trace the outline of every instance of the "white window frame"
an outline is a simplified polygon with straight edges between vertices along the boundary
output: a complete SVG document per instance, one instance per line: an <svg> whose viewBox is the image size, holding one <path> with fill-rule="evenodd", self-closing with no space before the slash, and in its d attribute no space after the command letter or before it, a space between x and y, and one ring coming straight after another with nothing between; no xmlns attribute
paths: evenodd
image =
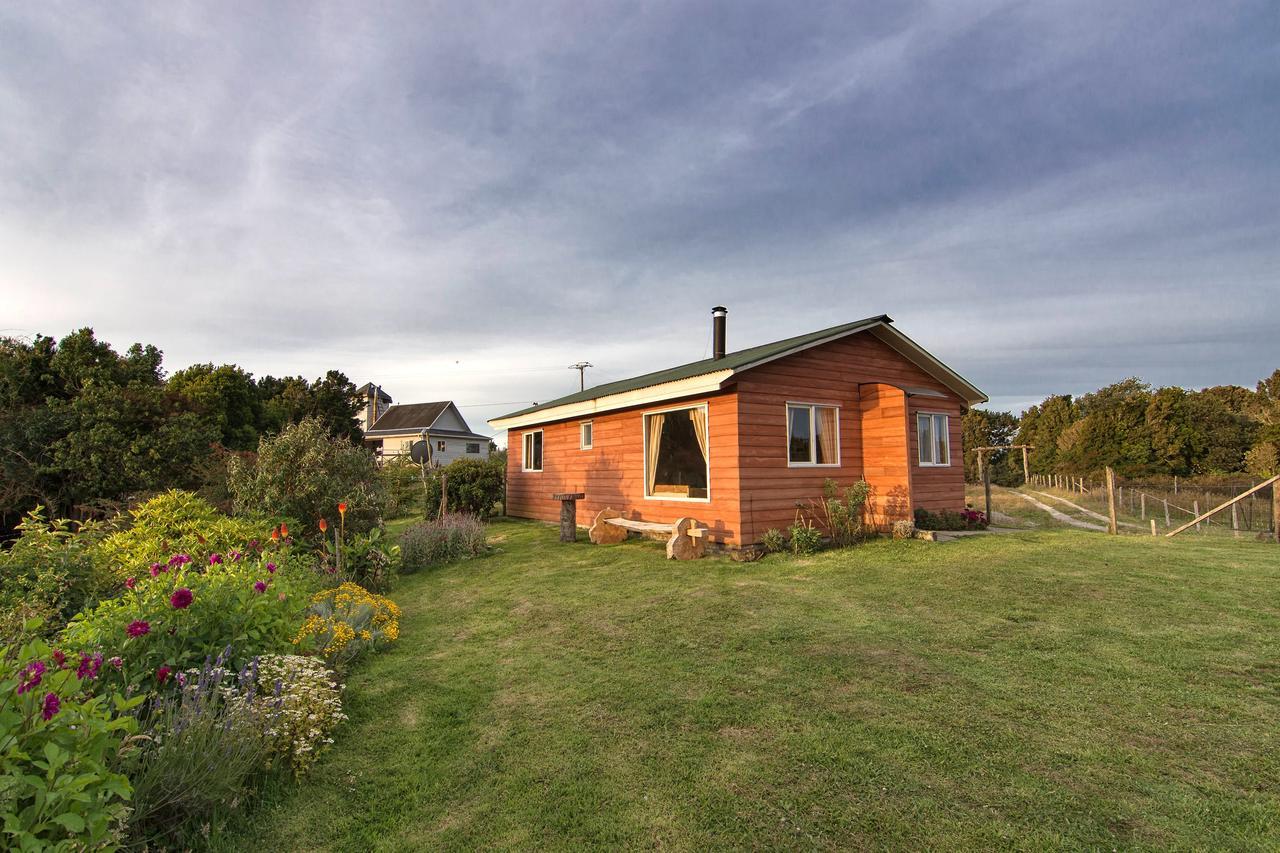
<svg viewBox="0 0 1280 853"><path fill-rule="evenodd" d="M835 468L841 465L840 445L841 441L840 406L830 404L793 401L787 401L785 405L784 456L789 468ZM808 408L810 412L810 462L795 462L791 460L790 447L790 412L791 408ZM816 461L817 446L816 435L817 425L816 408L834 409L836 413L836 461L832 463L820 463Z"/></svg>
<svg viewBox="0 0 1280 853"><path fill-rule="evenodd" d="M480 442L466 442L466 454L480 454L482 451ZM472 446L476 448L475 451L471 450Z"/></svg>
<svg viewBox="0 0 1280 853"><path fill-rule="evenodd" d="M522 472L529 473L541 473L544 469L543 467L535 468L529 467L529 460L532 443L532 436L536 435L542 435L544 431L540 429L522 432L522 456L521 460ZM545 435L543 435L542 442L542 461L544 467L545 465Z"/></svg>
<svg viewBox="0 0 1280 853"><path fill-rule="evenodd" d="M660 409L648 410L641 413L641 433L644 467L642 471L644 499L653 501L676 502L709 503L711 499L710 454L711 423L709 416L709 403L704 402L700 404L677 406ZM706 456L707 482L707 498L665 495L649 495L648 473L649 463L648 457L647 416L682 411L690 411L699 408L703 409L707 416L708 434L708 448Z"/></svg>
<svg viewBox="0 0 1280 853"><path fill-rule="evenodd" d="M580 450L589 450L593 449L594 430L593 421L589 420L585 421L579 423L580 431ZM585 437L589 428L592 435L590 441Z"/></svg>
<svg viewBox="0 0 1280 853"><path fill-rule="evenodd" d="M443 453L447 452L447 440L437 440L436 445L436 452Z"/></svg>
<svg viewBox="0 0 1280 853"><path fill-rule="evenodd" d="M950 415L944 412L924 411L916 411L915 430L917 445L917 462L920 467L951 467L951 458L949 427ZM929 417L931 434L935 439L929 448L931 461L936 448L937 424L937 418L942 418L944 428L941 433L945 441L947 462L927 461L924 457L924 446L920 441L919 421L923 417Z"/></svg>

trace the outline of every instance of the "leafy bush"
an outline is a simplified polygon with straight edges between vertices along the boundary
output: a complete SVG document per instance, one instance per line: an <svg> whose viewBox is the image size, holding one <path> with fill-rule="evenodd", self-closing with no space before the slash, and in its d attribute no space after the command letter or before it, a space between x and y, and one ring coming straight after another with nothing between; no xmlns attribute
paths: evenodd
<svg viewBox="0 0 1280 853"><path fill-rule="evenodd" d="M760 540L760 545L766 553L777 553L783 551L788 546L784 535L779 529L771 528L764 533Z"/></svg>
<svg viewBox="0 0 1280 853"><path fill-rule="evenodd" d="M287 650L311 593L323 583L306 559L282 550L237 557L235 553L209 556L215 563L202 567L179 554L147 574L127 581L133 585L117 598L103 602L72 620L61 637L65 649L80 652L97 652L109 658L119 658L122 665L111 674L111 679L136 689L149 690L166 682L173 673L200 665L230 645L238 656L232 663L239 668L256 654Z"/></svg>
<svg viewBox="0 0 1280 853"><path fill-rule="evenodd" d="M373 456L367 449L354 445L345 438L334 438L319 419L307 418L275 435L261 439L256 458L252 463L240 458L229 459L229 482L237 515L254 515L267 506L286 517L300 520L311 537L321 538L313 526L322 518L334 519L335 507L340 503L347 504L346 527L350 533L364 533L379 525L384 511L385 498Z"/></svg>
<svg viewBox="0 0 1280 853"><path fill-rule="evenodd" d="M798 521L789 528L791 551L798 555L811 555L820 550L822 542L822 535L820 530L813 525L811 521L805 519Z"/></svg>
<svg viewBox="0 0 1280 853"><path fill-rule="evenodd" d="M441 480L440 475L445 475L448 494L447 508L449 513L466 513L482 518L491 517L504 498L505 463L494 459L481 459L461 458L438 470L429 477L424 501L427 515L432 516L439 512Z"/></svg>
<svg viewBox="0 0 1280 853"><path fill-rule="evenodd" d="M462 514L448 514L439 520L427 522L409 527L400 537L401 573L412 573L427 567L479 555L487 550L486 532L484 523L474 516Z"/></svg>
<svg viewBox="0 0 1280 853"><path fill-rule="evenodd" d="M381 529L374 529L366 535L353 537L351 541L342 547L341 569L345 577L363 587L376 592L386 591L391 585L399 566L400 548L387 540Z"/></svg>
<svg viewBox="0 0 1280 853"><path fill-rule="evenodd" d="M271 526L265 521L227 517L205 500L190 492L171 490L143 503L128 514L128 528L106 536L99 549L100 558L117 579L135 576L152 564L166 562L174 553L188 554L197 565L205 565L212 554L225 554L237 548L243 548L256 541L265 542Z"/></svg>
<svg viewBox="0 0 1280 853"><path fill-rule="evenodd" d="M844 489L842 494L838 484L834 479L827 478L823 485L824 496L821 508L826 525L833 543L839 547L844 547L855 543L863 538L863 529L862 518L863 508L871 492L870 486L866 481L860 480L853 485Z"/></svg>
<svg viewBox="0 0 1280 853"><path fill-rule="evenodd" d="M391 518L424 513L424 480L422 467L405 456L395 456L384 461L378 468L378 477L386 497L385 514ZM435 492L437 509L439 504L438 486ZM434 474L429 472L427 476L428 483Z"/></svg>
<svg viewBox="0 0 1280 853"><path fill-rule="evenodd" d="M226 667L222 655L216 660L175 677L180 689L156 695L147 711L148 728L125 755L122 764L134 788L130 828L135 840L143 845L178 846L182 835L192 826L207 821L219 807L229 806L242 794L252 774L261 768L268 753L267 726L274 713L256 704L257 660L250 662L238 674Z"/></svg>
<svg viewBox="0 0 1280 853"><path fill-rule="evenodd" d="M301 775L311 766L319 752L334 741L329 736L333 728L348 717L341 710L341 686L331 671L315 658L295 655L271 655L258 660L257 681L260 693L256 703L271 714L265 733L270 751L285 760L297 775Z"/></svg>
<svg viewBox="0 0 1280 853"><path fill-rule="evenodd" d="M918 508L914 511L915 525L917 529L940 531L975 530L987 529L988 521L984 513L967 506L962 510L943 510L939 512L932 512L923 508Z"/></svg>
<svg viewBox="0 0 1280 853"><path fill-rule="evenodd" d="M143 700L84 695L85 682L94 678L87 670L83 677L63 666L43 641L35 641L20 648L6 647L0 654L0 812L9 849L82 849L115 844L122 828L131 791L128 778L112 770L109 763L124 738L136 730L136 720L126 712Z"/></svg>
<svg viewBox="0 0 1280 853"><path fill-rule="evenodd" d="M0 637L17 638L25 625L40 624L43 634L55 634L76 613L96 599L105 580L98 571L94 550L102 533L101 525L90 522L72 530L72 522L62 518L48 523L40 507L27 514L18 526L20 535L8 550L0 550Z"/></svg>
<svg viewBox="0 0 1280 853"><path fill-rule="evenodd" d="M335 589L321 591L312 597L309 615L293 642L302 649L323 655L331 663L346 664L363 651L397 639L401 612L397 605L387 598L373 594L354 583L347 582Z"/></svg>

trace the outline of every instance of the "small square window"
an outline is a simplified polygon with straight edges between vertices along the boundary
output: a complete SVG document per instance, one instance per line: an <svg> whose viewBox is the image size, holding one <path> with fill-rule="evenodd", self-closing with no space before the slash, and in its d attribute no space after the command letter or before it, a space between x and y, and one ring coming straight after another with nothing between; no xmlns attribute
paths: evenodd
<svg viewBox="0 0 1280 853"><path fill-rule="evenodd" d="M839 466L839 411L837 407L806 404L787 404L788 440L788 465L793 466Z"/></svg>
<svg viewBox="0 0 1280 853"><path fill-rule="evenodd" d="M580 424L580 448L585 451L593 448L593 422L587 421Z"/></svg>
<svg viewBox="0 0 1280 853"><path fill-rule="evenodd" d="M526 472L541 472L543 468L543 430L523 434L522 470Z"/></svg>
<svg viewBox="0 0 1280 853"><path fill-rule="evenodd" d="M479 454L481 451L481 447L480 443L473 442L471 443L467 443L466 448L466 452L469 454Z"/></svg>
<svg viewBox="0 0 1280 853"><path fill-rule="evenodd" d="M436 446L437 452L445 452L446 450L447 444L445 440L438 440Z"/></svg>
<svg viewBox="0 0 1280 853"><path fill-rule="evenodd" d="M917 413L917 422L918 458L920 466L949 466L949 418L946 414L926 413Z"/></svg>

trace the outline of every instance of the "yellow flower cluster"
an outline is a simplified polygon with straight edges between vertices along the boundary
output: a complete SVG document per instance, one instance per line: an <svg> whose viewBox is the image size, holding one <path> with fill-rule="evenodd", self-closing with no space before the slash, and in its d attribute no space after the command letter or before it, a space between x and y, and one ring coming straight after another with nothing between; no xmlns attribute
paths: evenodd
<svg viewBox="0 0 1280 853"><path fill-rule="evenodd" d="M401 612L398 606L387 598L374 594L351 582L346 582L335 589L325 590L313 596L308 617L294 640L295 646L311 645L329 659L347 660L354 657L361 651L383 641L389 642L398 639Z"/></svg>

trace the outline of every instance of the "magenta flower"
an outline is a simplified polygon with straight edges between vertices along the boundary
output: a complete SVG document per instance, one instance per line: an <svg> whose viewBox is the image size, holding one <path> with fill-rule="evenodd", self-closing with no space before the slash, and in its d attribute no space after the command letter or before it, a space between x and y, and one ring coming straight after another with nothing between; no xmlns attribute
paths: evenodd
<svg viewBox="0 0 1280 853"><path fill-rule="evenodd" d="M149 622L142 620L136 620L127 625L126 632L129 637L134 638L143 636L149 633L151 628Z"/></svg>
<svg viewBox="0 0 1280 853"><path fill-rule="evenodd" d="M193 593L189 588L183 587L174 591L170 598L171 606L176 609L184 609L192 603L193 599Z"/></svg>
<svg viewBox="0 0 1280 853"><path fill-rule="evenodd" d="M185 673L179 672L174 676L175 680L180 687L185 687L187 683L187 679Z"/></svg>
<svg viewBox="0 0 1280 853"><path fill-rule="evenodd" d="M136 587L136 578L130 577L125 580L124 584L128 590L132 590Z"/></svg>
<svg viewBox="0 0 1280 853"><path fill-rule="evenodd" d="M157 669L156 674L156 679L159 684L164 684L167 680L172 670L167 666L162 666Z"/></svg>
<svg viewBox="0 0 1280 853"><path fill-rule="evenodd" d="M21 679L16 691L20 695L25 693L33 689L39 685L46 670L45 664L40 661L33 661L21 672Z"/></svg>
<svg viewBox="0 0 1280 853"><path fill-rule="evenodd" d="M253 587L256 592L260 594L265 592L267 588L267 584L263 581L260 580L254 583Z"/></svg>
<svg viewBox="0 0 1280 853"><path fill-rule="evenodd" d="M265 567L268 572L273 574L276 572L277 568L276 564L272 562L268 562Z"/></svg>
<svg viewBox="0 0 1280 853"><path fill-rule="evenodd" d="M52 653L52 657L59 670L65 666L66 656L61 650L54 650Z"/></svg>
<svg viewBox="0 0 1280 853"><path fill-rule="evenodd" d="M165 564L159 562L151 563L150 569L151 575L154 577L163 572L167 572L168 568Z"/></svg>
<svg viewBox="0 0 1280 853"><path fill-rule="evenodd" d="M237 562L241 560L242 556L243 556L241 552L237 550L233 550L228 555L233 562Z"/></svg>
<svg viewBox="0 0 1280 853"><path fill-rule="evenodd" d="M80 662L76 674L78 679L85 680L91 680L97 677L103 658L102 654L97 654L92 657L82 653Z"/></svg>
<svg viewBox="0 0 1280 853"><path fill-rule="evenodd" d="M118 656L110 658L109 662L112 666L118 670L122 668L123 664L123 660Z"/></svg>
<svg viewBox="0 0 1280 853"><path fill-rule="evenodd" d="M208 559L209 565L221 564L223 561L222 556L216 553L212 553Z"/></svg>
<svg viewBox="0 0 1280 853"><path fill-rule="evenodd" d="M187 563L191 562L191 558L187 554L184 553L173 555L168 562L168 566L174 568L181 566Z"/></svg>
<svg viewBox="0 0 1280 853"><path fill-rule="evenodd" d="M60 711L60 701L56 693L48 692L44 698L42 709L42 718L47 722Z"/></svg>

